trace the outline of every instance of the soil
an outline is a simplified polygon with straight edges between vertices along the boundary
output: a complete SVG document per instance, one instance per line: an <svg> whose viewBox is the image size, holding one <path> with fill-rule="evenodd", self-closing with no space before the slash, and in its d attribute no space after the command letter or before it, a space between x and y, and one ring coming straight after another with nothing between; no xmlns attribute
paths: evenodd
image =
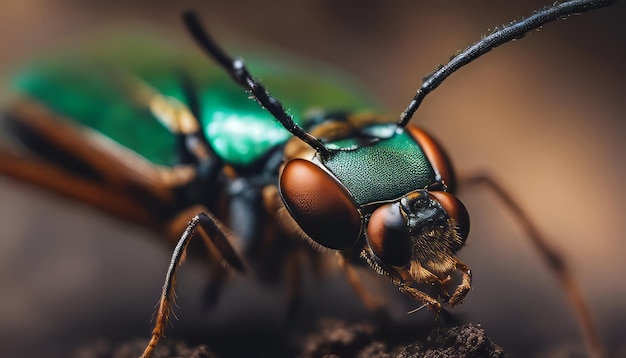
<svg viewBox="0 0 626 358"><path fill-rule="evenodd" d="M320 320L317 330L301 337L296 337L292 343L294 347L293 356L305 358L314 357L375 357L379 358L440 357L505 357L504 350L491 340L479 324L470 324L448 328L436 328L427 335L404 343L395 342L393 329L389 330L371 323L351 323L341 320ZM78 349L74 357L79 358L98 358L102 357L125 358L137 357L143 350L147 342L144 338L114 344L104 339L96 342L92 345ZM212 358L222 356L210 350L206 345L191 347L183 341L164 339L159 345L153 357L157 358L174 357L197 358ZM255 352L250 352L251 355L256 356Z"/></svg>

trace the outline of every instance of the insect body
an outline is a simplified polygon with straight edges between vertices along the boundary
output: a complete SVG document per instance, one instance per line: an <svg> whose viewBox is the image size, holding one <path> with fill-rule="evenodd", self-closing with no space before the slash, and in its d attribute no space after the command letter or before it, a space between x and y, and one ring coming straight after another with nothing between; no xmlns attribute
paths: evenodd
<svg viewBox="0 0 626 358"><path fill-rule="evenodd" d="M177 51L165 50L161 43L140 38L124 40L120 47L103 49L88 48L77 54L62 56L30 67L14 79L13 87L20 95L4 113L4 126L42 160L25 161L5 150L1 166L3 172L85 201L125 219L143 224L160 231L165 230L180 212L194 205L204 206L212 210L228 191L225 187L236 177L248 178L250 182L275 183L277 170L282 157L280 150L290 136L268 113L240 94L240 90L218 71L205 71L205 59ZM307 91L291 97L291 109L300 115L305 123L323 120L321 115L305 117L307 96L320 99L330 107L338 107L351 111L364 107L367 102L352 90L347 90L331 81L290 72L288 77L307 84ZM283 66L280 70L270 67L260 70L285 96L293 92L282 76L288 69ZM29 175L31 166L38 171L40 175ZM176 238L182 229L172 229ZM193 75L193 84L186 79ZM237 180L239 188L245 181ZM226 165L228 174L221 172Z"/></svg>
<svg viewBox="0 0 626 358"><path fill-rule="evenodd" d="M377 272L388 276L400 290L435 311L459 304L471 289L471 269L454 255L462 247L469 232L469 215L461 202L452 194L457 184L450 164L443 150L423 131L407 124L424 97L453 72L497 46L522 36L527 32L560 17L608 5L610 1L572 1L543 10L497 31L465 50L428 77L399 120L390 122L379 116L353 113L367 104L347 91L315 81L311 87L298 83L305 96L315 97L310 88L318 89L335 102L326 104L346 111L297 111L296 121L264 86L252 77L241 60L230 58L206 33L193 13L185 14L185 24L204 50L265 109L230 92L229 86L198 69L193 61L184 64L194 70L180 72L173 78L160 78L158 70L133 65L109 73L105 80L110 88L88 82L73 97L97 87L96 98L108 98L113 103L127 97L132 105L111 106L123 123L140 123L155 131L154 138L162 138L163 144L144 143L123 139L127 133L106 132L106 123L89 123L103 113L84 115L74 105L86 100L65 103L55 96L55 88L39 88L39 78L23 79L25 92L37 100L18 103L6 113L11 132L53 165L21 159L3 151L0 172L49 188L90 203L119 216L168 232L170 238L181 232L164 284L152 338L143 356L150 356L162 335L170 314L176 272L193 237L202 239L213 262L222 260L240 272L246 266L234 247L238 242L251 257L258 253L256 236L268 237L283 249L312 251L295 242L309 241L317 245L338 251L342 268L365 262ZM559 256L538 244L555 272L570 283L570 275ZM116 141L116 145L98 135L85 141L85 130L59 118L59 113ZM592 347L598 344L585 307L579 308ZM490 181L485 179L506 202L510 198ZM435 288L431 294L421 290L420 283ZM52 98L43 110L38 104L46 98ZM207 83L207 89L198 90L194 83ZM352 279L351 284L361 293L359 281ZM51 124L67 129L62 135ZM72 76L66 73L61 75L60 82ZM236 235L224 228L227 221ZM263 82L273 90L271 79Z"/></svg>

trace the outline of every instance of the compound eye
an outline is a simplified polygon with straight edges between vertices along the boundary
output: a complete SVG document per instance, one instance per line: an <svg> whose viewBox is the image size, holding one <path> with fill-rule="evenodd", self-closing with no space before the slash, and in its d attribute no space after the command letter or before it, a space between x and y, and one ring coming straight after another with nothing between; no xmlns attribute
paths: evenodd
<svg viewBox="0 0 626 358"><path fill-rule="evenodd" d="M335 179L331 175L315 164L309 161L301 159L294 159L286 164L281 173L279 181L279 191L287 209L303 231L312 239L322 246L333 249L344 249L354 246L361 233L361 216L350 197Z"/></svg>
<svg viewBox="0 0 626 358"><path fill-rule="evenodd" d="M423 130L413 126L407 126L407 130L420 146L433 167L441 176L448 188L448 191L452 192L456 192L456 180L453 168L448 156L436 140Z"/></svg>
<svg viewBox="0 0 626 358"><path fill-rule="evenodd" d="M406 220L401 212L399 203L385 204L377 209L371 214L367 229L367 242L372 251L381 261L394 266L404 266L409 263L411 256L411 239L407 225Z"/></svg>
<svg viewBox="0 0 626 358"><path fill-rule="evenodd" d="M448 215L452 219L457 223L460 235L464 243L469 233L470 225L469 215L465 207L460 200L450 193L439 191L432 191L428 193L433 199L437 200Z"/></svg>

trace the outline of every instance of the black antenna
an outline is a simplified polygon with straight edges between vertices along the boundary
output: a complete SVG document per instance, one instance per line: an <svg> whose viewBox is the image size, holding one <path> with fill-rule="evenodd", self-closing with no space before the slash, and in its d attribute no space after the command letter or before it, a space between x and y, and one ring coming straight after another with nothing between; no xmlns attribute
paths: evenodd
<svg viewBox="0 0 626 358"><path fill-rule="evenodd" d="M427 76L411 102L401 115L397 124L402 127L406 126L413 115L425 97L436 88L449 76L457 70L473 61L496 47L516 39L522 38L527 33L542 26L547 23L575 14L607 6L615 2L617 0L574 0L548 7L538 11L528 18L515 21L493 32L478 42L470 46L455 56L445 65L441 66L431 74Z"/></svg>
<svg viewBox="0 0 626 358"><path fill-rule="evenodd" d="M281 103L267 91L265 87L251 76L244 64L243 60L237 58L233 59L224 52L208 34L193 11L186 11L183 15L183 20L189 32L203 49L241 86L247 89L260 105L270 112L288 131L308 144L324 157L328 156L332 152L321 141L306 131L293 121L292 117L288 114Z"/></svg>

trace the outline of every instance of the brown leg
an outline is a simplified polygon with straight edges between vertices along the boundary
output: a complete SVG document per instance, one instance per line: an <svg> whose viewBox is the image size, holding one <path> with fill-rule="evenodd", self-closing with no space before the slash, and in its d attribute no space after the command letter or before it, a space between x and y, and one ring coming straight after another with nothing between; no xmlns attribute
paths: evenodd
<svg viewBox="0 0 626 358"><path fill-rule="evenodd" d="M94 131L79 127L70 120L66 118L55 114L34 101L22 100L12 105L8 111L7 121L27 132L43 138L57 151L68 157L85 164L100 175L103 181L112 187L127 188L138 188L161 200L172 200L170 187L181 183L166 183L163 178L176 178L177 175L160 174L155 166L133 152L104 138ZM170 169L160 168L164 173ZM183 182L187 181L191 178L184 177Z"/></svg>
<svg viewBox="0 0 626 358"><path fill-rule="evenodd" d="M152 227L157 227L158 218L150 208L135 200L125 192L116 188L82 178L72 174L55 165L49 164L40 160L18 156L14 154L7 149L0 147L0 175L10 177L15 179L88 204L121 218Z"/></svg>
<svg viewBox="0 0 626 358"><path fill-rule="evenodd" d="M455 295L459 295L458 302L456 297L454 302L459 303L469 290L469 285L466 289L465 286L470 284L465 276L463 280L456 290L453 296L448 293L447 289L453 278L449 275L442 279L427 269L422 266L417 262L412 262L410 268L405 275L401 270L399 272L403 278L399 285L401 291L422 302L430 308L438 312L442 309L440 302L432 296L409 286L406 282L413 280L418 283L430 284L433 287L437 288L437 295L448 299L449 304ZM468 270L467 266L463 265ZM425 299L424 295L428 296ZM411 313L417 311L413 310Z"/></svg>
<svg viewBox="0 0 626 358"><path fill-rule="evenodd" d="M215 305L221 295L222 289L230 276L230 270L222 263L224 254L220 252L211 239L200 230L198 235L203 242L206 250L207 259L202 261L208 265L209 276L205 292L205 298L204 302L208 309ZM210 212L204 205L196 205L179 212L165 227L164 235L172 245L176 244L180 238L180 233L187 229L190 217L194 217L198 213ZM231 235L228 239L235 247L238 244L237 237Z"/></svg>
<svg viewBox="0 0 626 358"><path fill-rule="evenodd" d="M471 288L471 279L472 281L471 271L469 267L460 261L457 260L456 266L457 270L461 271L463 275L462 280L458 287L456 289L454 293L447 302L452 306L454 306L461 303Z"/></svg>
<svg viewBox="0 0 626 358"><path fill-rule="evenodd" d="M171 313L176 277L176 272L184 260L187 247L191 239L196 237L196 232L206 236L211 242L222 254L223 259L233 268L243 273L244 269L243 264L230 244L227 234L217 219L208 213L200 213L193 218L189 223L174 250L163 288L156 316L156 320L151 339L149 343L141 357L146 358L150 357L163 334Z"/></svg>
<svg viewBox="0 0 626 358"><path fill-rule="evenodd" d="M368 310L372 311L376 311L381 308L381 304L364 286L360 278L354 268L349 264L344 256L337 252L338 262L339 266L343 271L349 283L352 288L360 298Z"/></svg>
<svg viewBox="0 0 626 358"><path fill-rule="evenodd" d="M412 287L406 283L400 280L397 284L401 292L410 296L417 301L421 302L429 308L437 313L441 311L442 307L440 303L434 298L427 294L417 289ZM417 311L418 310L414 310L410 313Z"/></svg>
<svg viewBox="0 0 626 358"><path fill-rule="evenodd" d="M533 223L529 217L506 190L496 181L488 175L480 174L463 178L459 181L462 189L463 184L470 185L483 185L494 192L509 209L522 226L541 257L548 266L550 270L556 277L573 307L579 321L590 355L594 357L603 356L603 348L595 323L578 284L575 279L573 274L560 253L550 245L548 241Z"/></svg>

